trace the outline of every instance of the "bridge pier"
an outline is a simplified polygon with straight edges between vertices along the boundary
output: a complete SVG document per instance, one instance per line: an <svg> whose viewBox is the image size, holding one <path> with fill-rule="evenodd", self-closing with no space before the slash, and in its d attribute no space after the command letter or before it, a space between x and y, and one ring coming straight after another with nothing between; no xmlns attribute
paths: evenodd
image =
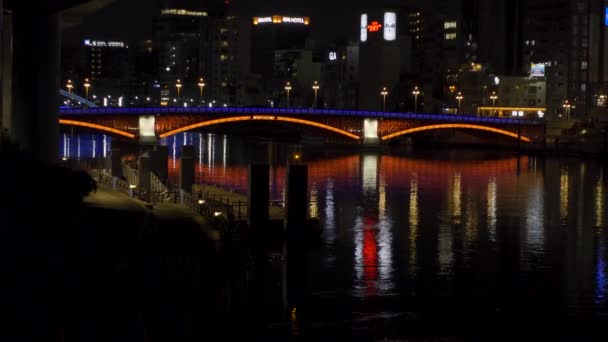
<svg viewBox="0 0 608 342"><path fill-rule="evenodd" d="M378 119L372 119L366 118L363 122L363 133L364 131L363 140L363 145L368 146L376 146L380 144L380 140L378 131L379 123Z"/></svg>
<svg viewBox="0 0 608 342"><path fill-rule="evenodd" d="M249 226L253 229L258 229L269 224L269 165L252 165L249 166L248 191L247 197L248 205L248 220Z"/></svg>
<svg viewBox="0 0 608 342"><path fill-rule="evenodd" d="M168 176L168 146L155 145L154 150L150 151L151 161L151 170L158 178L161 182L166 183Z"/></svg>
<svg viewBox="0 0 608 342"><path fill-rule="evenodd" d="M182 155L180 159L179 185L180 189L188 192L192 192L192 187L194 183L195 170L194 153L194 147L189 145L182 147Z"/></svg>
<svg viewBox="0 0 608 342"><path fill-rule="evenodd" d="M149 153L144 153L139 157L138 164L138 175L139 181L138 188L141 199L145 201L151 201L151 196L150 192L151 188L151 179L150 175L151 169L151 159Z"/></svg>
<svg viewBox="0 0 608 342"><path fill-rule="evenodd" d="M296 165L290 164L287 168L286 183L285 224L288 237L293 237L301 235L306 232L302 231L307 227L308 215L308 167L305 165Z"/></svg>
<svg viewBox="0 0 608 342"><path fill-rule="evenodd" d="M120 149L112 149L110 159L110 168L112 177L115 177L120 178L123 176L122 163L122 153Z"/></svg>

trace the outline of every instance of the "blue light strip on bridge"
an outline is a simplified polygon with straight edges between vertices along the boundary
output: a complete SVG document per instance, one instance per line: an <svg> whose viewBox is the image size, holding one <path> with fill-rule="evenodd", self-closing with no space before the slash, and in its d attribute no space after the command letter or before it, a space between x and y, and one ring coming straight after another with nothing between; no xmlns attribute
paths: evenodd
<svg viewBox="0 0 608 342"><path fill-rule="evenodd" d="M161 107L155 108L151 107L133 108L124 107L120 108L90 108L86 109L72 108L60 108L60 115L68 116L73 115L150 115L177 114L223 114L256 115L260 114L265 115L287 115L349 117L353 117L387 119L399 119L422 120L477 123L510 124L540 125L542 123L538 120L466 116L439 114L422 114L389 112L367 111L337 110L326 110L283 108L261 108L231 107L227 108L221 107L212 108L206 107Z"/></svg>

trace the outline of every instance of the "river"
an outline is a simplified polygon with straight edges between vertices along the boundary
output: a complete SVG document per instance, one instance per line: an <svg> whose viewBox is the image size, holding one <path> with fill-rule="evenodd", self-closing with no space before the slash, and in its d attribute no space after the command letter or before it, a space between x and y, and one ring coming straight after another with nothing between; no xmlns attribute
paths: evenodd
<svg viewBox="0 0 608 342"><path fill-rule="evenodd" d="M323 233L321 245L295 254L287 248L278 251L279 258L272 259L262 282L267 287L256 292L264 306L257 321L273 334L305 335L310 331L354 334L373 337L410 336L420 322L437 322L444 325L519 319L529 322L535 320L604 322L608 314L608 244L607 171L605 165L589 160L519 156L510 152L455 150L416 150L364 151L318 145L292 145L220 135L188 133L161 141L169 147L170 178L176 180L180 145L195 145L197 151L196 178L198 183L210 183L242 192L246 191L248 163L271 162L271 198L280 199L284 196L285 162L296 152L309 167L310 212L319 217ZM62 156L88 158L106 154L113 142L108 137L84 135L66 136L62 140Z"/></svg>

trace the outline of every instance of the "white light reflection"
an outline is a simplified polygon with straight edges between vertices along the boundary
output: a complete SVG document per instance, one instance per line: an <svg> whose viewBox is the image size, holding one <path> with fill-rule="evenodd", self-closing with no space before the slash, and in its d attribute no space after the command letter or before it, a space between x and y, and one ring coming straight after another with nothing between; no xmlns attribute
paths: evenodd
<svg viewBox="0 0 608 342"><path fill-rule="evenodd" d="M438 237L438 252L439 274L446 277L451 277L453 270L454 257L453 259L453 239L452 226L445 224L441 224L439 228Z"/></svg>
<svg viewBox="0 0 608 342"><path fill-rule="evenodd" d="M183 134L183 146L186 146L187 144L187 134L185 131Z"/></svg>
<svg viewBox="0 0 608 342"><path fill-rule="evenodd" d="M605 208L604 190L603 173L603 169L602 169L597 183L595 187L595 198L594 203L595 211L594 209L595 215L595 226L599 228L603 227L604 222Z"/></svg>
<svg viewBox="0 0 608 342"><path fill-rule="evenodd" d="M309 214L311 218L317 218L318 216L318 204L317 206L318 198L318 191L317 186L316 184L312 184L311 188L309 206Z"/></svg>
<svg viewBox="0 0 608 342"><path fill-rule="evenodd" d="M413 174L410 181L410 188L409 211L409 256L408 260L409 268L411 276L414 278L416 277L417 264L417 248L418 230L419 222L418 189L418 182L417 175Z"/></svg>
<svg viewBox="0 0 608 342"><path fill-rule="evenodd" d="M363 156L362 177L362 185L365 193L374 193L377 188L378 162L378 155L371 154L367 154Z"/></svg>
<svg viewBox="0 0 608 342"><path fill-rule="evenodd" d="M92 157L95 158L96 158L96 147L97 141L96 143L97 137L93 137L92 144Z"/></svg>
<svg viewBox="0 0 608 342"><path fill-rule="evenodd" d="M544 198L542 182L536 181L533 186L529 190L528 199L526 209L526 235L528 254L541 255L544 251Z"/></svg>
<svg viewBox="0 0 608 342"><path fill-rule="evenodd" d="M392 247L393 242L392 229L392 225L389 211L387 208L387 203L386 184L385 179L381 177L380 182L378 207L379 217L377 229L378 229L377 241L378 245L378 288L381 295L387 295L394 287L394 285L392 277L394 272L392 260L393 256Z"/></svg>
<svg viewBox="0 0 608 342"><path fill-rule="evenodd" d="M77 137L77 160L81 160L81 138L79 134Z"/></svg>
<svg viewBox="0 0 608 342"><path fill-rule="evenodd" d="M103 135L103 158L106 158L107 156L108 148L109 148L107 139L107 135Z"/></svg>
<svg viewBox="0 0 608 342"><path fill-rule="evenodd" d="M175 168L176 168L177 158L177 139L174 135L172 138L173 141L172 148L173 163L172 167Z"/></svg>
<svg viewBox="0 0 608 342"><path fill-rule="evenodd" d="M462 208L462 177L460 173L455 173L452 184L451 195L450 201L452 218L454 224L461 224Z"/></svg>
<svg viewBox="0 0 608 342"><path fill-rule="evenodd" d="M213 156L214 142L213 135L209 133L207 136L207 150L208 156L207 154L208 160L208 165L209 173L211 174L213 159L212 161Z"/></svg>
<svg viewBox="0 0 608 342"><path fill-rule="evenodd" d="M224 177L225 175L227 164L227 152L228 148L227 141L227 135L224 135L223 138L223 146L222 153L223 151L222 159L223 163Z"/></svg>
<svg viewBox="0 0 608 342"><path fill-rule="evenodd" d="M325 240L327 245L332 246L334 245L336 240L335 222L335 218L334 187L334 181L330 178L327 183L325 201L325 208L324 212L325 220L325 230L324 234ZM332 259L330 262L332 265L335 261L335 255L330 258Z"/></svg>
<svg viewBox="0 0 608 342"><path fill-rule="evenodd" d="M490 177L488 182L487 201L487 213L488 235L491 242L496 242L497 208L497 182L495 177Z"/></svg>
<svg viewBox="0 0 608 342"><path fill-rule="evenodd" d="M355 246L354 255L354 269L355 273L356 287L359 287L363 280L364 270L363 250L364 240L364 223L363 218L358 214L355 220L355 225L353 229L354 235L354 242Z"/></svg>
<svg viewBox="0 0 608 342"><path fill-rule="evenodd" d="M561 172L560 183L560 216L562 221L566 220L568 216L569 188L568 184L569 182L568 170L563 168Z"/></svg>
<svg viewBox="0 0 608 342"><path fill-rule="evenodd" d="M67 159L69 155L68 152L68 139L67 134L64 133L63 136L63 153L62 157L66 159Z"/></svg>

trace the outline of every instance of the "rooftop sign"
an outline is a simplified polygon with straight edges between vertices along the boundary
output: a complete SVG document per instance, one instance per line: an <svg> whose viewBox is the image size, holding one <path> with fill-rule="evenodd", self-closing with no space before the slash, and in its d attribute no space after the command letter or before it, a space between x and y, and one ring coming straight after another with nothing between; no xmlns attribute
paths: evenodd
<svg viewBox="0 0 608 342"><path fill-rule="evenodd" d="M270 24L287 24L306 25L310 25L310 17L295 17L289 16L273 15L275 16L257 17L253 18L253 25Z"/></svg>

